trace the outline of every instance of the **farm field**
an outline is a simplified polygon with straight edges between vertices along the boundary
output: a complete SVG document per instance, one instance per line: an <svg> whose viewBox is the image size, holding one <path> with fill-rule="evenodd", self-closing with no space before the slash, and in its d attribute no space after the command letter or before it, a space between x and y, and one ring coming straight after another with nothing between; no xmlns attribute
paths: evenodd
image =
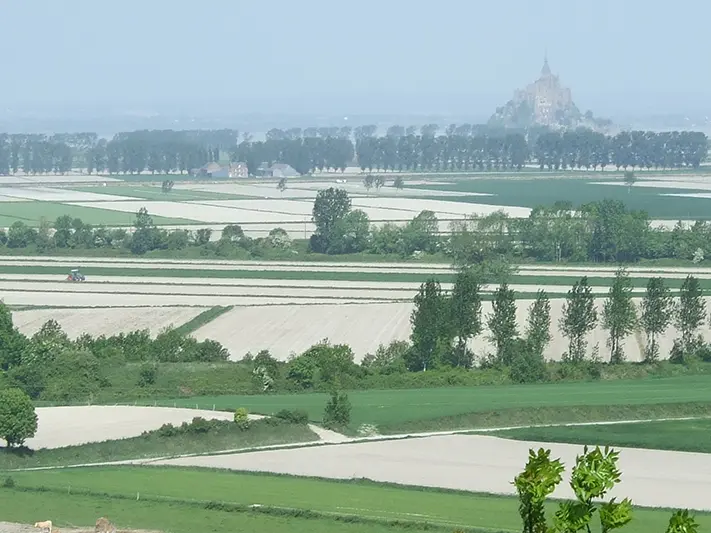
<svg viewBox="0 0 711 533"><path fill-rule="evenodd" d="M84 332L97 334L131 330L141 323L154 332L171 324L178 327L209 307L234 307L192 333L198 339L213 338L226 346L235 360L265 348L282 361L327 337L333 343L347 343L353 348L357 362L383 344L409 338L412 300L422 282L435 275L441 282L444 290L450 290L453 277L451 266L442 264L338 263L319 263L196 261L132 259L24 258L0 258L0 293L6 304L18 308L18 324L23 331L34 332L45 320L56 319L73 338ZM518 323L522 327L536 290L545 289L551 297L553 339L544 355L551 360L560 359L568 344L555 326L562 312L563 298L574 282L587 272L600 309L614 271L612 267L600 267L595 271L582 267L550 267L523 266L511 279L511 288L517 291ZM671 288L678 288L689 271L699 277L702 288L711 292L711 268L642 268L630 269L638 306L649 275L662 275ZM646 342L643 335L633 334L624 341L628 361L640 361ZM588 337L591 351L597 345L601 358L607 358L606 333L599 325ZM470 341L470 346L479 356L491 351L492 345L484 334ZM80 284L64 282L67 271L80 265L88 280ZM677 331L670 327L660 341L661 353L668 353ZM490 295L496 286L484 286L483 317L491 311ZM704 324L700 333L710 334L711 328Z"/></svg>
<svg viewBox="0 0 711 533"><path fill-rule="evenodd" d="M709 192L707 176L672 176L658 175L652 176L640 175L638 180L629 191L620 178L607 180L598 177L587 179L548 179L541 177L532 179L520 178L512 182L494 178L454 180L448 183L412 185L416 189L445 191L449 193L458 192L463 193L456 201L532 208L541 205L548 205L558 200L569 201L574 205L610 198L623 201L630 209L642 209L648 212L650 217L658 219L700 219L705 220L709 218L708 198L695 196ZM489 196L468 196L471 192L482 193Z"/></svg>
<svg viewBox="0 0 711 533"><path fill-rule="evenodd" d="M671 420L637 423L582 426L567 426L512 429L494 432L497 436L519 440L547 442L560 442L576 444L621 446L638 448L711 453L711 440L708 436L711 432L711 419L679 420Z"/></svg>
<svg viewBox="0 0 711 533"><path fill-rule="evenodd" d="M341 444L332 446L271 450L212 456L188 457L155 461L156 465L193 466L342 479L364 478L382 482L511 495L516 493L511 481L521 471L531 448L537 449L541 443L509 440L496 437L475 435L444 435L424 438ZM617 448L620 452L619 466L623 474L621 483L609 492L609 497L629 497L638 505L646 507L666 507L711 510L708 493L711 482L711 455L625 448ZM582 447L577 445L551 443L544 445L570 469ZM568 483L561 483L551 497L570 498L574 495ZM650 465L654 465L654 474L650 477Z"/></svg>
<svg viewBox="0 0 711 533"><path fill-rule="evenodd" d="M176 425L191 421L194 417L202 417L207 419L232 420L234 413L183 408L156 408L144 406L62 406L60 407L38 407L36 411L38 416L38 430L34 438L27 440L27 446L33 449L46 448L56 448L139 436L143 432L157 429L166 422Z"/></svg>
<svg viewBox="0 0 711 533"><path fill-rule="evenodd" d="M352 531L380 531L378 522L395 521L427 523L447 531L457 527L478 528L488 531L515 531L519 525L516 500L512 498L453 491L443 491L387 485L364 481L346 482L244 473L205 471L190 469L124 467L126 468L75 469L58 472L18 473L15 477L18 487L47 487L60 498L70 499L65 492L67 486L92 493L105 492L113 496L119 506L127 505L139 486L143 502L147 500L158 507L157 501L174 502L175 507L186 501L221 501L227 493L232 504L246 506L256 504L279 509L308 510L319 513L320 517L309 519L318 533L321 523L332 523L335 532L348 525ZM626 529L640 532L662 530L669 514L663 510L637 508L634 520ZM355 515L362 520L372 520L373 524L345 524L333 518ZM697 516L702 527L710 523L708 515L701 513ZM290 520L290 531L298 531L299 519ZM275 519L255 512L246 515L255 521L261 517ZM24 493L8 492L9 499ZM73 500L80 502L84 496L76 495ZM240 517L246 513L228 513ZM106 480L103 488L99 479Z"/></svg>
<svg viewBox="0 0 711 533"><path fill-rule="evenodd" d="M422 389L350 391L348 396L352 405L351 427L355 429L362 424L375 424L381 434L392 434L404 432L463 429L477 427L496 427L595 420L616 420L705 415L711 404L711 374L666 378L585 382L572 382L526 385L508 385ZM198 397L157 401L158 405L193 407L231 411L242 406L254 413L268 415L285 408L306 410L311 420L320 420L328 395L317 393Z"/></svg>

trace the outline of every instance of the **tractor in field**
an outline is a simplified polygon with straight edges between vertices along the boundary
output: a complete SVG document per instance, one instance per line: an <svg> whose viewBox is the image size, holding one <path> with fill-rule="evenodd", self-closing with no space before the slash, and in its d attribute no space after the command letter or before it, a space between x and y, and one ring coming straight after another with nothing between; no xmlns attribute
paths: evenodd
<svg viewBox="0 0 711 533"><path fill-rule="evenodd" d="M85 277L79 270L80 269L72 269L68 275L66 279L67 281L76 282L84 282L86 278Z"/></svg>

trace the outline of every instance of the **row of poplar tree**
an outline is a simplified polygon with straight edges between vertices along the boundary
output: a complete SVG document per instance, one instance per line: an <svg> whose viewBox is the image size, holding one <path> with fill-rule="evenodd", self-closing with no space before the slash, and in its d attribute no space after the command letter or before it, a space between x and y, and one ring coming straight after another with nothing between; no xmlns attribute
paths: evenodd
<svg viewBox="0 0 711 533"><path fill-rule="evenodd" d="M472 367L475 356L468 347L469 340L481 335L486 325L494 351L481 361L485 365L515 367L518 371L512 376L520 381L539 381L545 373L543 353L551 339L551 307L549 297L544 290L539 290L529 309L524 331L520 330L516 318L516 292L504 281L493 293L491 314L482 317L482 286L480 273L470 268L458 271L450 294L443 291L438 281L431 279L422 284L414 300L415 305L411 316L412 332L411 337L412 347L405 362L411 371L424 370L444 364L461 367ZM696 332L706 321L706 306L699 280L689 274L675 296L662 277L649 278L639 310L633 301L633 282L625 268L615 273L608 293L599 310L587 277L583 277L568 291L557 327L568 342L567 350L562 356L563 362L581 363L587 358L587 337L599 324L608 333L609 363L622 363L625 359L623 342L633 332L642 330L646 337L644 360L650 364L660 358L658 339L672 324L681 336L675 341L669 358L674 362L684 362L687 357L707 348Z"/></svg>

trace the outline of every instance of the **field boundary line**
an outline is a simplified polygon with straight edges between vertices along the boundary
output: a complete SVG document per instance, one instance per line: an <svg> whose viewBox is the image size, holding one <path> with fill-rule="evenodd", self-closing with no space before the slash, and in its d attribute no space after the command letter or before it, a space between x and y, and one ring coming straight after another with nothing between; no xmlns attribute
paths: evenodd
<svg viewBox="0 0 711 533"><path fill-rule="evenodd" d="M291 443L257 446L242 448L147 458L137 458L103 462L45 466L3 470L6 472L13 472L55 470L78 468L130 465L149 465L153 463L195 457L208 457L277 450L305 448L320 446L330 446L425 438L441 436L458 435L479 435L512 430L557 427L575 427L647 423L660 422L702 420L709 420L711 416L693 416L689 417L669 417L653 419L633 419L627 420L538 424L475 429L477 428L436 431L432 432L416 432L388 435L378 435L366 437L349 437L341 434L342 439L309 441L300 443ZM318 426L309 423L311 430L318 434L313 428ZM669 451L673 453L687 453L689 452Z"/></svg>

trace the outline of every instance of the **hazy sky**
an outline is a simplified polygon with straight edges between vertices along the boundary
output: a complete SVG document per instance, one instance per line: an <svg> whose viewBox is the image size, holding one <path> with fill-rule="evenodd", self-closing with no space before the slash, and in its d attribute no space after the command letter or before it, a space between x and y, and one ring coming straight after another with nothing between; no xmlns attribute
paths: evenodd
<svg viewBox="0 0 711 533"><path fill-rule="evenodd" d="M90 105L98 104L116 107L176 105L187 111L223 105L235 112L450 113L488 114L511 97L512 91L537 77L546 47L552 69L571 90L578 106L600 115L630 112L679 112L708 109L711 94L707 56L710 45L711 4L702 0L443 0L251 0L0 0L0 43L4 49L0 101L6 107Z"/></svg>

